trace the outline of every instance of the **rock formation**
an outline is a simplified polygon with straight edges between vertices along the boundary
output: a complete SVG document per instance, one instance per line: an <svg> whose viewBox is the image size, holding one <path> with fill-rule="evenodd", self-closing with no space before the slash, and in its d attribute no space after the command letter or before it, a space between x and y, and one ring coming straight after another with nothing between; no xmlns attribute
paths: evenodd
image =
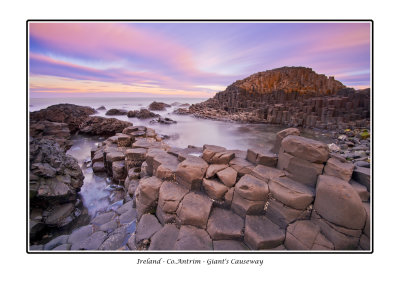
<svg viewBox="0 0 400 283"><path fill-rule="evenodd" d="M370 89L356 91L350 88L346 88L343 84L331 77L315 73L311 68L299 67L283 67L254 74L227 87L225 91L219 92L212 98L199 104L195 104L190 107L190 112L197 116L216 119L230 119L236 121L279 124L298 127L298 126L331 130L361 127L369 127L370 107Z"/></svg>
<svg viewBox="0 0 400 283"><path fill-rule="evenodd" d="M146 109L139 109L141 110L129 111L127 114L128 117L134 117L140 119L145 119L157 117L161 116L158 114L156 114Z"/></svg>
<svg viewBox="0 0 400 283"><path fill-rule="evenodd" d="M149 105L149 110L156 111L161 111L166 110L166 107L171 107L170 105L162 102L158 102L154 101Z"/></svg>

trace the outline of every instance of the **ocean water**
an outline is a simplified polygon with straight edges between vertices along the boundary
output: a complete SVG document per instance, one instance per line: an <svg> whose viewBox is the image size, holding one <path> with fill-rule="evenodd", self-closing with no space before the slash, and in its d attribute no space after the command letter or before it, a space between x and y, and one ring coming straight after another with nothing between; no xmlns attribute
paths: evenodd
<svg viewBox="0 0 400 283"><path fill-rule="evenodd" d="M149 98L116 98L110 97L106 98L30 98L30 111L36 111L58 103L69 103L96 108L102 106L106 106L106 110L100 110L94 115L106 117L113 117L118 119L132 122L135 125L142 125L155 129L158 134L165 135L169 137L166 141L172 146L183 147L187 147L188 145L201 146L205 144L211 144L223 146L229 149L237 149L246 150L253 147L258 148L272 147L277 132L285 128L284 126L260 124L243 124L197 118L190 115L178 115L171 113L180 106L173 106L164 111L152 111L159 114L163 117L168 117L178 122L175 124L167 125L155 123L155 124L150 123L151 119L142 120L125 116L106 116L105 114L108 109L115 108L129 110L137 110L141 108L147 108L152 101L157 101L171 104L175 102L192 104L201 102L207 99L195 98L179 98L175 97ZM310 137L329 143L330 141L329 137L321 133L317 133L306 131L304 135Z"/></svg>

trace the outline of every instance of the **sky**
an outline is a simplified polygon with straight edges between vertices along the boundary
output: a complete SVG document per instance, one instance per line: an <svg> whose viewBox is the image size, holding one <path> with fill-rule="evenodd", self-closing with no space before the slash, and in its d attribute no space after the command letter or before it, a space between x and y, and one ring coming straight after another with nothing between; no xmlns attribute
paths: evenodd
<svg viewBox="0 0 400 283"><path fill-rule="evenodd" d="M238 79L242 79L254 73L284 66L299 66L310 67L318 73L333 76L347 86L359 89L370 87L370 23L344 22L204 22L29 22L29 97L64 97L85 96L114 97L135 96L148 97L172 96L195 97L211 97Z"/></svg>

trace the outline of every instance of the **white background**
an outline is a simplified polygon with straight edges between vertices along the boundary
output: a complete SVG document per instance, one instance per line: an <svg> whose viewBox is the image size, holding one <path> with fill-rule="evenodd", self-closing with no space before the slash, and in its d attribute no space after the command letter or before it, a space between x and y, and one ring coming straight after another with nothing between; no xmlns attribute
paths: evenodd
<svg viewBox="0 0 400 283"><path fill-rule="evenodd" d="M229 280L248 282L255 279L264 282L345 282L352 281L365 282L394 281L399 278L399 220L398 206L400 185L398 181L399 167L399 81L399 24L397 19L399 10L394 1L352 1L348 0L324 1L254 1L250 0L234 1L170 1L104 1L100 0L92 1L2 1L0 15L0 51L1 143L0 147L1 197L0 239L1 251L0 278L2 282L43 282L47 281L66 282L115 282L119 281L130 282L141 281L152 282L157 280L195 282L202 280L209 282L225 282ZM375 25L374 143L375 215L374 224L375 250L372 255L257 255L234 255L235 258L259 258L264 260L263 266L166 266L136 266L138 255L28 255L25 251L26 230L25 201L26 180L25 175L26 159L25 144L26 140L25 59L25 25L27 19L146 19L152 19L374 19ZM182 255L181 258L229 258L229 255ZM156 255L152 258L171 257L170 255ZM141 260L152 256L142 254Z"/></svg>

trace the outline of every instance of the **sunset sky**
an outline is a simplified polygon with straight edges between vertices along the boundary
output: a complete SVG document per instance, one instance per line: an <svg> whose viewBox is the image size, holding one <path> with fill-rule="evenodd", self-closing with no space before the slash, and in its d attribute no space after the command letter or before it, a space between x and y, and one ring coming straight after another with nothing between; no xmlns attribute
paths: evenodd
<svg viewBox="0 0 400 283"><path fill-rule="evenodd" d="M122 22L29 22L29 84L31 97L101 96L160 96L167 95L199 97L209 97L222 90L235 81L257 72L284 66L300 66L311 67L314 71L335 77L347 86L357 88L370 87L370 23L296 23L248 22L222 23L200 22L196 23L182 22L139 22L134 23Z"/></svg>

